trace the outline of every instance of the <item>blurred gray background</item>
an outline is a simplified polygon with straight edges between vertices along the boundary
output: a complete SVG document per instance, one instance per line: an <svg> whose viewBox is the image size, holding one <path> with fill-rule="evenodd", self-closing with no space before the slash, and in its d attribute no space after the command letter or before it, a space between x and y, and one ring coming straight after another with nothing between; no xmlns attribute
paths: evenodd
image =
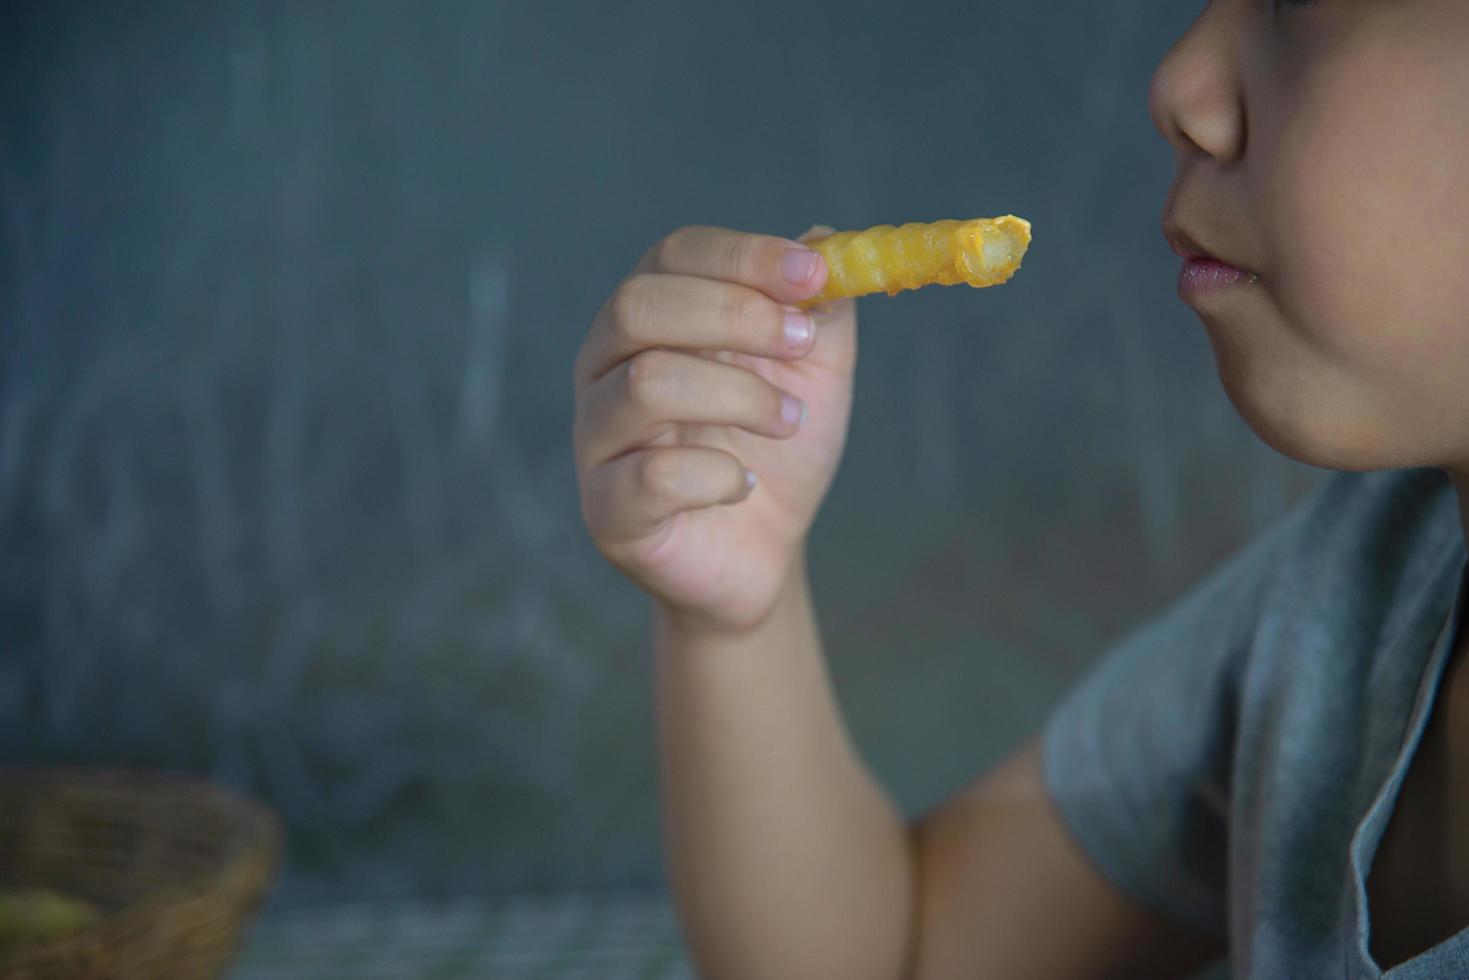
<svg viewBox="0 0 1469 980"><path fill-rule="evenodd" d="M680 224L705 223L794 236L815 222L842 228L1013 212L1033 221L1036 239L1020 275L1002 290L935 289L861 302L862 351L848 455L812 537L815 587L840 700L866 759L908 813L933 805L1026 737L1092 660L1314 486L1325 474L1279 457L1248 432L1221 391L1203 329L1173 295L1177 263L1157 230L1172 157L1145 113L1149 74L1198 5L1161 0L1043 3L613 3L223 0L219 2L3 3L0 20L0 762L107 762L199 772L271 802L291 827L287 868L276 901L662 886L644 598L603 564L581 529L569 443L572 357L598 306L647 246Z"/></svg>

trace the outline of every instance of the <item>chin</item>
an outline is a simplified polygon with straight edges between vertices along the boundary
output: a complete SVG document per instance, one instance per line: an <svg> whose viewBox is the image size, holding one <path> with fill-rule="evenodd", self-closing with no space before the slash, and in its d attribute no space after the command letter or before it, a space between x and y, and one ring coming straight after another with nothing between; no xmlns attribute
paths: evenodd
<svg viewBox="0 0 1469 980"><path fill-rule="evenodd" d="M1266 379L1254 374L1232 370L1223 359L1218 361L1218 376L1233 406L1251 430L1270 448L1300 463L1327 469L1365 472L1377 470L1416 467L1426 464L1414 453L1408 440L1393 437L1385 426L1347 399L1327 396L1296 379L1281 378Z"/></svg>

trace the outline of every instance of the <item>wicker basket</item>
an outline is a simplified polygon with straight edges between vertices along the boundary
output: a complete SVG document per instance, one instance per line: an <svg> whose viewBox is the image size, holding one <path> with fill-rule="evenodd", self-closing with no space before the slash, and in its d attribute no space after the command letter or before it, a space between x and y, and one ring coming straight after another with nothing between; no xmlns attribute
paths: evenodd
<svg viewBox="0 0 1469 980"><path fill-rule="evenodd" d="M93 903L102 913L98 923L57 940L29 945L0 961L0 980L201 980L218 976L236 953L243 931L267 892L279 859L281 832L278 820L266 809L205 782L171 774L127 771L0 769L0 888L55 890Z"/></svg>

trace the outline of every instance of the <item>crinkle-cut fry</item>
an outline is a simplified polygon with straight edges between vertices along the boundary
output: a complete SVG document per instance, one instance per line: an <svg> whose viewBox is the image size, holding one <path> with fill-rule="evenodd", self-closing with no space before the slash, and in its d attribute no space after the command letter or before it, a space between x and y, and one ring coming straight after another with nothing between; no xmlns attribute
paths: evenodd
<svg viewBox="0 0 1469 980"><path fill-rule="evenodd" d="M1018 269L1031 240L1031 223L1012 214L992 219L942 220L930 223L908 223L901 226L880 225L861 231L843 231L805 243L823 255L829 270L827 282L817 295L799 305L804 308L838 299L883 291L890 295L932 284L983 287L1005 283Z"/></svg>

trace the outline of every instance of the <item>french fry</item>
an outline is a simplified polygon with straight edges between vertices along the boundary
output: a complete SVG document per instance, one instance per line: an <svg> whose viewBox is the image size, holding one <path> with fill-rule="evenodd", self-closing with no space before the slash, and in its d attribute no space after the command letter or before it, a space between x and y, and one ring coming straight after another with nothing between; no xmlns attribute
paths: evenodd
<svg viewBox="0 0 1469 980"><path fill-rule="evenodd" d="M943 220L930 223L908 223L901 226L880 225L860 231L843 231L805 243L823 255L829 270L827 282L817 295L799 305L805 308L837 299L882 291L891 294L932 284L953 285L964 283L977 288L1003 284L1017 271L1031 240L1031 223L1011 215L991 219Z"/></svg>

